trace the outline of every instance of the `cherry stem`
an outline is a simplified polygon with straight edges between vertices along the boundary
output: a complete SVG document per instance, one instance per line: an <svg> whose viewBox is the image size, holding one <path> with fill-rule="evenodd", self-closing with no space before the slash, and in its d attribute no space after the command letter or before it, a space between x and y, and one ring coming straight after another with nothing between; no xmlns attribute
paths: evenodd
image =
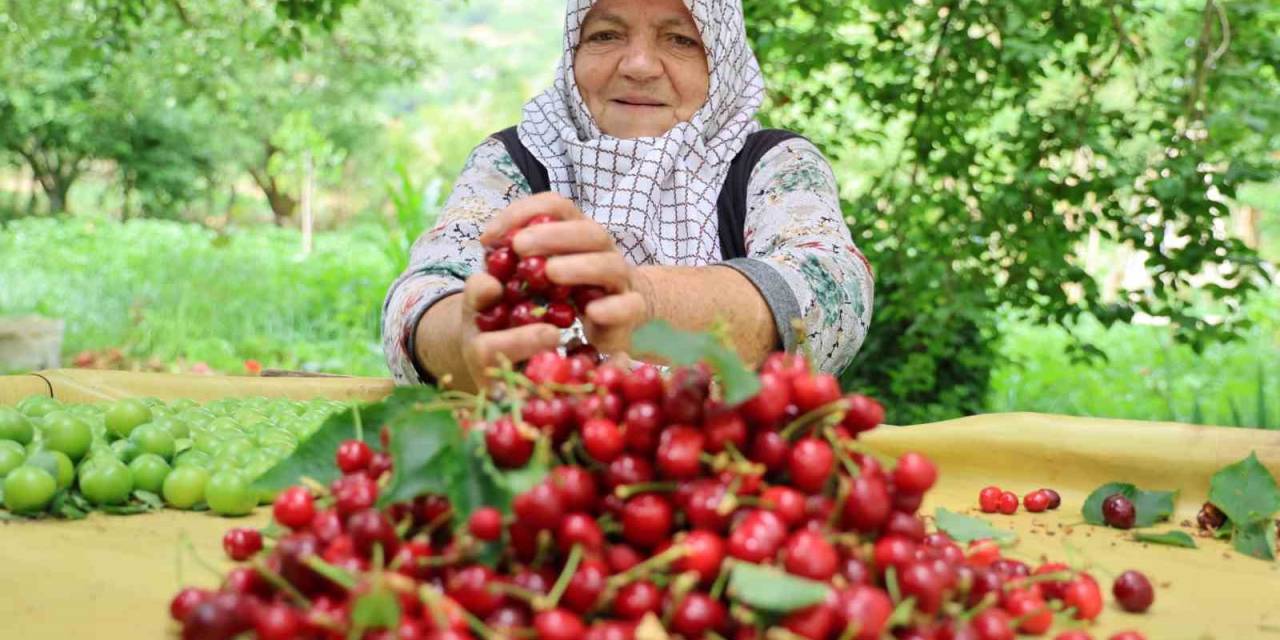
<svg viewBox="0 0 1280 640"><path fill-rule="evenodd" d="M623 572L614 575L607 579L607 583L617 586L621 586L637 580L652 570L663 568L682 558L688 552L684 544L676 544L659 554L637 564Z"/></svg>
<svg viewBox="0 0 1280 640"><path fill-rule="evenodd" d="M481 638L496 638L501 636L489 627L480 619L463 608L458 607L469 627L478 633Z"/></svg>
<svg viewBox="0 0 1280 640"><path fill-rule="evenodd" d="M824 430L823 434L826 440L832 445L832 449L836 457L840 462L852 476L857 477L862 475L862 471L857 465L842 449L839 437L831 430Z"/></svg>
<svg viewBox="0 0 1280 640"><path fill-rule="evenodd" d="M554 608L558 603L578 567L583 555L582 545L576 543L571 550L564 567L544 602L543 610Z"/></svg>
<svg viewBox="0 0 1280 640"><path fill-rule="evenodd" d="M540 567L546 563L552 551L553 545L552 533L546 529L538 533L537 542L537 550L534 558L531 564L535 567Z"/></svg>
<svg viewBox="0 0 1280 640"><path fill-rule="evenodd" d="M854 640L854 639L861 629L861 625L856 621L850 623L841 634L838 640Z"/></svg>
<svg viewBox="0 0 1280 640"><path fill-rule="evenodd" d="M497 581L492 581L486 586L490 592L510 595L528 604L532 605L542 599L543 595L523 587L509 583Z"/></svg>
<svg viewBox="0 0 1280 640"><path fill-rule="evenodd" d="M661 481L659 482L647 482L635 483L627 485L621 485L615 488L614 493L618 498L626 500L637 494L652 492L672 492L677 490L678 484L673 481Z"/></svg>
<svg viewBox="0 0 1280 640"><path fill-rule="evenodd" d="M829 416L840 414L842 420L846 407L845 402L842 398L816 408L798 417L790 423L780 432L780 436L787 440L791 440L799 431Z"/></svg>
<svg viewBox="0 0 1280 640"><path fill-rule="evenodd" d="M355 434L355 439L358 440L363 441L363 422L361 413L359 403L354 400L350 402L350 407L353 413Z"/></svg>
<svg viewBox="0 0 1280 640"><path fill-rule="evenodd" d="M766 640L805 640L804 636L801 636L781 627L772 627L766 632L765 636Z"/></svg>
<svg viewBox="0 0 1280 640"><path fill-rule="evenodd" d="M719 600L726 585L733 566L733 559L727 559L721 563L720 570L716 580L713 585L710 592L710 597L715 600Z"/></svg>
<svg viewBox="0 0 1280 640"><path fill-rule="evenodd" d="M306 557L303 561L307 566L330 581L348 590L353 589L356 585L356 578L344 569L333 565L326 562L318 556L312 555Z"/></svg>
<svg viewBox="0 0 1280 640"><path fill-rule="evenodd" d="M834 530L839 518L842 517L844 509L849 497L851 490L850 481L840 476L837 480L837 493L835 502L828 519L827 526Z"/></svg>
<svg viewBox="0 0 1280 640"><path fill-rule="evenodd" d="M285 594L299 606L305 609L311 608L311 602L297 589L278 573L272 570L260 559L256 559L251 563L256 572L274 587Z"/></svg>
<svg viewBox="0 0 1280 640"><path fill-rule="evenodd" d="M665 628L670 628L671 624L671 619L679 605L684 599L697 585L700 580L700 576L696 572L688 571L677 575L673 580L667 591L670 597L670 601L676 605L667 609L662 618L662 623Z"/></svg>
<svg viewBox="0 0 1280 640"><path fill-rule="evenodd" d="M891 566L885 570L885 576L886 588L890 596L893 603L898 604L901 600L901 594L898 582L895 568Z"/></svg>
<svg viewBox="0 0 1280 640"><path fill-rule="evenodd" d="M429 536L438 528L451 520L453 516L453 508L451 506L431 520L424 528L423 533Z"/></svg>
<svg viewBox="0 0 1280 640"><path fill-rule="evenodd" d="M431 587L425 585L419 588L418 594L420 599L426 607L438 629L446 629L449 625L446 613L442 610L439 599L440 595Z"/></svg>

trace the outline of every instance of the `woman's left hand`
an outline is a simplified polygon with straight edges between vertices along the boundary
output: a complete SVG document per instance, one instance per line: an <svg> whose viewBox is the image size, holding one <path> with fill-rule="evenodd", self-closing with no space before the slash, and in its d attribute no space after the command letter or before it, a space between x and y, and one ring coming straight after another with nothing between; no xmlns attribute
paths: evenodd
<svg viewBox="0 0 1280 640"><path fill-rule="evenodd" d="M565 286L592 285L603 287L610 294L590 303L584 311L583 323L589 340L602 353L614 356L625 354L630 349L631 333L652 316L646 294L647 282L639 270L628 262L617 248L611 235L603 226L585 216L570 200L553 193L541 193L512 203L492 220L479 240L486 245L493 245L511 229L521 229L512 239L513 248L520 257L547 255L547 275L552 282ZM528 220L539 215L550 215L557 221L523 228Z"/></svg>

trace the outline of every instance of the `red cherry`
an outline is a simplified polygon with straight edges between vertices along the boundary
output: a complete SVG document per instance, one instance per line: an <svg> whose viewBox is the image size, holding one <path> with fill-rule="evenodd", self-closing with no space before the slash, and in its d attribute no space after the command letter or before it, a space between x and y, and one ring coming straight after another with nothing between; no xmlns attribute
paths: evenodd
<svg viewBox="0 0 1280 640"><path fill-rule="evenodd" d="M180 622L186 617L188 613L198 605L212 597L213 593L207 590L193 587L185 587L170 601L170 613L172 618Z"/></svg>
<svg viewBox="0 0 1280 640"><path fill-rule="evenodd" d="M567 304L560 302L551 302L546 309L546 313L541 320L563 329L566 329L573 325L578 316L573 308Z"/></svg>
<svg viewBox="0 0 1280 640"><path fill-rule="evenodd" d="M760 373L776 373L789 383L794 379L809 373L809 366L807 360L801 354L795 354L776 352L769 355L761 366Z"/></svg>
<svg viewBox="0 0 1280 640"><path fill-rule="evenodd" d="M404 542L393 557L392 565L397 567L396 571L402 575L419 580L425 580L431 578L434 569L423 561L434 555L430 543L412 540Z"/></svg>
<svg viewBox="0 0 1280 640"><path fill-rule="evenodd" d="M1024 496L1023 501L1023 505L1028 512L1037 513L1046 511L1050 502L1050 497L1042 491L1034 491Z"/></svg>
<svg viewBox="0 0 1280 640"><path fill-rule="evenodd" d="M598 552L604 548L604 535L600 527L592 517L584 513L572 513L565 516L561 521L556 533L556 539L557 545L562 552L568 554L575 545L581 545L585 551Z"/></svg>
<svg viewBox="0 0 1280 640"><path fill-rule="evenodd" d="M468 522L468 530L475 538L485 541L495 541L501 536L502 528L502 514L498 509L491 507L481 507L472 513Z"/></svg>
<svg viewBox="0 0 1280 640"><path fill-rule="evenodd" d="M815 493L821 490L834 469L835 460L833 451L828 443L815 437L807 437L797 441L791 450L788 461L788 470L793 484L797 489L810 493Z"/></svg>
<svg viewBox="0 0 1280 640"><path fill-rule="evenodd" d="M845 416L842 423L851 433L856 434L870 430L883 423L884 417L884 409L877 401L867 396L855 393L847 395L845 399L847 404Z"/></svg>
<svg viewBox="0 0 1280 640"><path fill-rule="evenodd" d="M1007 515L1011 515L1017 512L1019 503L1017 496L1013 492L1005 491L1001 493L998 503L998 509L1000 513Z"/></svg>
<svg viewBox="0 0 1280 640"><path fill-rule="evenodd" d="M721 630L726 621L727 614L723 605L718 601L701 592L694 592L689 594L675 606L671 620L671 629L688 638L701 638L708 632Z"/></svg>
<svg viewBox="0 0 1280 640"><path fill-rule="evenodd" d="M1061 497L1054 489L1043 488L1039 490L1045 493L1049 499L1048 509L1055 510L1061 505Z"/></svg>
<svg viewBox="0 0 1280 640"><path fill-rule="evenodd" d="M727 550L731 556L749 562L759 563L773 558L785 538L787 530L784 522L774 512L763 510L753 510L744 517L730 533L727 543Z"/></svg>
<svg viewBox="0 0 1280 640"><path fill-rule="evenodd" d="M295 530L302 529L310 525L315 515L314 499L305 487L295 486L285 490L276 498L273 504L273 515L276 521L285 526Z"/></svg>
<svg viewBox="0 0 1280 640"><path fill-rule="evenodd" d="M653 582L646 580L639 580L628 584L619 589L613 603L613 612L625 620L639 620L649 613L660 613L662 592Z"/></svg>
<svg viewBox="0 0 1280 640"><path fill-rule="evenodd" d="M257 529L243 528L234 528L227 531L222 539L223 549L230 558L235 561L244 561L256 554L263 546L261 533Z"/></svg>
<svg viewBox="0 0 1280 640"><path fill-rule="evenodd" d="M771 426L775 424L785 415L787 408L791 401L791 391L787 382L782 376L774 373L762 373L759 377L761 388L759 392L742 406L743 415L757 426Z"/></svg>
<svg viewBox="0 0 1280 640"><path fill-rule="evenodd" d="M475 314L475 324L478 330L484 332L500 331L506 329L510 326L511 310L507 304L499 303Z"/></svg>
<svg viewBox="0 0 1280 640"><path fill-rule="evenodd" d="M616 459L623 452L625 444L622 433L612 420L601 418L593 418L586 421L581 428L582 442L587 452L594 459L603 463L608 463Z"/></svg>
<svg viewBox="0 0 1280 640"><path fill-rule="evenodd" d="M1075 609L1075 618L1083 620L1093 620L1100 614L1103 608L1103 599L1101 591L1096 581L1087 573L1080 573L1062 589L1063 602L1065 606Z"/></svg>
<svg viewBox="0 0 1280 640"><path fill-rule="evenodd" d="M686 553L676 564L676 571L681 572L692 571L698 574L702 582L708 585L715 580L719 574L722 562L726 553L725 543L723 539L713 532L702 530L696 530L686 534L681 543L686 548Z"/></svg>
<svg viewBox="0 0 1280 640"><path fill-rule="evenodd" d="M771 472L777 472L785 469L790 453L790 443L776 431L768 430L760 430L753 435L750 457L752 461L761 463Z"/></svg>
<svg viewBox="0 0 1280 640"><path fill-rule="evenodd" d="M828 581L836 572L839 560L836 550L825 538L822 534L806 529L795 533L789 538L783 548L785 555L785 570L792 574L821 581Z"/></svg>
<svg viewBox="0 0 1280 640"><path fill-rule="evenodd" d="M633 371L624 378L621 389L624 397L628 403L646 402L656 402L661 398L663 390L663 383L661 375L657 368L650 365L643 365Z"/></svg>
<svg viewBox="0 0 1280 640"><path fill-rule="evenodd" d="M1015 640L1015 634L1010 615L998 608L989 608L975 616L971 623L978 640Z"/></svg>
<svg viewBox="0 0 1280 640"><path fill-rule="evenodd" d="M999 560L1001 552L997 543L989 539L982 539L969 542L968 560L969 564L982 567L989 566Z"/></svg>
<svg viewBox="0 0 1280 640"><path fill-rule="evenodd" d="M576 307L581 311L585 311L586 307L592 302L606 296L607 292L603 288L596 286L580 286L574 287L573 296L573 300Z"/></svg>
<svg viewBox="0 0 1280 640"><path fill-rule="evenodd" d="M567 360L553 351L544 351L533 356L525 366L524 375L537 385L550 384L566 384L569 380L570 373Z"/></svg>
<svg viewBox="0 0 1280 640"><path fill-rule="evenodd" d="M374 452L366 472L370 479L377 480L384 474L392 470L394 462L390 454L382 451Z"/></svg>
<svg viewBox="0 0 1280 640"><path fill-rule="evenodd" d="M921 454L909 451L901 456L893 473L894 486L899 490L915 494L922 494L932 487L937 478L937 468L928 458Z"/></svg>
<svg viewBox="0 0 1280 640"><path fill-rule="evenodd" d="M661 411L655 403L648 401L638 401L629 405L626 411L624 422L625 429L624 434L625 445L628 450L640 455L652 455L656 449L658 444L658 437L662 424L662 418Z"/></svg>
<svg viewBox="0 0 1280 640"><path fill-rule="evenodd" d="M576 466L559 466L552 470L550 485L559 493L565 510L570 511L591 513L595 511L599 498L595 479L587 470Z"/></svg>
<svg viewBox="0 0 1280 640"><path fill-rule="evenodd" d="M1107 639L1109 640L1145 640L1145 636L1136 630L1126 630L1114 634Z"/></svg>
<svg viewBox="0 0 1280 640"><path fill-rule="evenodd" d="M469 565L452 574L446 582L445 590L446 594L474 616L485 617L493 613L503 604L505 598L501 593L490 590L490 585L499 581L493 570L483 565Z"/></svg>
<svg viewBox="0 0 1280 640"><path fill-rule="evenodd" d="M705 439L701 431L686 426L672 426L663 431L660 436L656 456L657 468L664 477L675 479L687 479L697 476L701 467L701 456L703 452Z"/></svg>
<svg viewBox="0 0 1280 640"><path fill-rule="evenodd" d="M524 435L511 417L504 416L488 424L485 430L486 449L496 465L501 468L513 469L524 467L533 454L535 443Z"/></svg>
<svg viewBox="0 0 1280 640"><path fill-rule="evenodd" d="M843 516L846 525L859 532L870 533L877 531L884 526L890 514L891 506L887 486L881 476L865 474L854 478L851 483L850 494L844 505Z"/></svg>
<svg viewBox="0 0 1280 640"><path fill-rule="evenodd" d="M1041 597L1033 591L1016 591L1009 595L1003 607L1010 616L1021 621L1017 628L1020 632L1037 635L1047 632L1053 621L1053 613Z"/></svg>
<svg viewBox="0 0 1280 640"><path fill-rule="evenodd" d="M1093 640L1091 635L1090 635L1085 631L1077 629L1073 629L1071 630L1064 631L1054 637L1054 640Z"/></svg>
<svg viewBox="0 0 1280 640"><path fill-rule="evenodd" d="M503 290L502 302L511 307L529 299L523 281L515 279L511 279L504 283Z"/></svg>
<svg viewBox="0 0 1280 640"><path fill-rule="evenodd" d="M783 618L782 626L796 636L810 640L825 640L831 633L834 627L838 624L836 611L833 603L822 603L794 611Z"/></svg>
<svg viewBox="0 0 1280 640"><path fill-rule="evenodd" d="M531 301L523 301L513 306L509 313L509 321L508 323L510 327L520 327L542 322L543 309Z"/></svg>
<svg viewBox="0 0 1280 640"><path fill-rule="evenodd" d="M895 567L900 569L905 565L913 560L918 547L915 543L904 537L896 535L886 535L877 540L874 546L873 553L876 569L881 572L890 567Z"/></svg>
<svg viewBox="0 0 1280 640"><path fill-rule="evenodd" d="M666 539L673 524L673 512L671 506L663 497L653 494L643 494L627 500L622 513L622 535L627 542L640 548L652 548Z"/></svg>
<svg viewBox="0 0 1280 640"><path fill-rule="evenodd" d="M374 481L361 473L341 477L332 483L331 489L335 499L335 505L340 519L344 519L357 511L368 508L374 505L378 496L378 484Z"/></svg>
<svg viewBox="0 0 1280 640"><path fill-rule="evenodd" d="M549 301L560 303L568 303L572 301L573 287L562 285L554 285L545 295Z"/></svg>
<svg viewBox="0 0 1280 640"><path fill-rule="evenodd" d="M805 517L805 496L794 489L784 486L774 486L766 489L761 495L762 506L774 512L789 526L794 526L800 523Z"/></svg>
<svg viewBox="0 0 1280 640"><path fill-rule="evenodd" d="M999 511L1000 498L1003 492L999 487L992 485L984 488L980 491L979 498L979 505L981 510L985 513L995 513Z"/></svg>
<svg viewBox="0 0 1280 640"><path fill-rule="evenodd" d="M739 453L744 450L747 443L748 431L746 423L738 413L733 411L724 411L706 419L702 429L706 435L706 450L712 453L719 453L731 444Z"/></svg>
<svg viewBox="0 0 1280 640"><path fill-rule="evenodd" d="M1136 510L1132 502L1125 495L1116 493L1109 496L1104 500L1102 507L1102 513L1105 523L1109 526L1120 529L1128 529L1133 527L1136 521Z"/></svg>
<svg viewBox="0 0 1280 640"><path fill-rule="evenodd" d="M1128 570L1116 578L1113 584L1112 592L1116 600L1124 610L1134 613L1141 613L1146 611L1154 601L1154 591L1152 585L1145 575L1137 571Z"/></svg>
<svg viewBox="0 0 1280 640"><path fill-rule="evenodd" d="M835 376L827 373L822 373L812 376L798 376L792 379L792 399L802 414L826 405L839 399L840 395L839 383Z"/></svg>
<svg viewBox="0 0 1280 640"><path fill-rule="evenodd" d="M372 458L372 451L368 444L360 440L350 439L342 442L339 446L336 453L336 464L345 475L365 470Z"/></svg>
<svg viewBox="0 0 1280 640"><path fill-rule="evenodd" d="M621 486L652 482L654 478L654 470L646 458L630 454L624 454L609 464L604 473L605 486L611 491Z"/></svg>
<svg viewBox="0 0 1280 640"><path fill-rule="evenodd" d="M914 562L900 568L898 578L903 595L915 597L917 609L929 614L935 614L941 606L945 587L945 582L939 575L928 563L920 562Z"/></svg>
<svg viewBox="0 0 1280 640"><path fill-rule="evenodd" d="M514 251L507 247L502 247L489 252L485 257L486 271L496 279L505 282L509 280L516 274L517 262L517 257Z"/></svg>
<svg viewBox="0 0 1280 640"><path fill-rule="evenodd" d="M857 629L854 640L878 640L886 629L889 618L893 610L893 602L885 592L873 586L856 584L837 593L835 608L840 623L845 627L852 627Z"/></svg>
<svg viewBox="0 0 1280 640"><path fill-rule="evenodd" d="M374 546L381 546L385 557L391 557L398 550L399 540L394 526L384 513L376 509L367 509L352 514L347 521L347 528L350 533L356 551L364 558L372 558Z"/></svg>
<svg viewBox="0 0 1280 640"><path fill-rule="evenodd" d="M564 502L559 492L548 482L543 482L516 497L513 501L512 507L518 521L525 523L536 530L553 529L557 527L564 513Z"/></svg>
<svg viewBox="0 0 1280 640"><path fill-rule="evenodd" d="M917 542L923 542L925 537L925 526L922 520L917 516L899 511L891 512L883 530L885 534L897 534Z"/></svg>
<svg viewBox="0 0 1280 640"><path fill-rule="evenodd" d="M703 529L719 533L728 528L731 514L721 513L719 508L726 496L727 491L725 486L718 482L708 479L699 479L691 482L686 486L691 487L686 502L680 504L691 526L696 529Z"/></svg>
<svg viewBox="0 0 1280 640"><path fill-rule="evenodd" d="M611 573L616 574L627 570L639 563L643 560L643 556L633 548L624 544L615 544L607 547L605 551L605 557L606 561L609 566Z"/></svg>
<svg viewBox="0 0 1280 640"><path fill-rule="evenodd" d="M518 262L515 275L526 283L529 291L535 293L546 293L552 288L553 284L546 275L546 256L532 256L523 258Z"/></svg>
<svg viewBox="0 0 1280 640"><path fill-rule="evenodd" d="M581 619L577 615L566 610L558 608L538 613L534 619L534 627L540 640L580 640L586 635L587 630Z"/></svg>
<svg viewBox="0 0 1280 640"><path fill-rule="evenodd" d="M589 558L582 561L577 570L570 579L562 597L561 601L566 608L577 613L584 614L593 609L605 589L608 576L608 568L603 561L593 558Z"/></svg>

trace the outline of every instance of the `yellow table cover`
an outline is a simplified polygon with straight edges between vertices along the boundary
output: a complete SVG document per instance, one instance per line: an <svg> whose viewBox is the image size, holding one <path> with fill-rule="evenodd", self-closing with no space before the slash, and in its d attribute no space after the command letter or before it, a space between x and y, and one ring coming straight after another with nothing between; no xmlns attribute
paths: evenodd
<svg viewBox="0 0 1280 640"><path fill-rule="evenodd" d="M975 515L978 490L991 483L1020 494L1041 487L1054 487L1064 498L1060 511L1038 514L982 515L995 525L1015 531L1019 538L1008 554L1033 564L1047 557L1091 570L1106 591L1107 609L1089 632L1100 640L1121 629L1137 629L1151 639L1280 639L1280 563L1261 561L1238 554L1225 542L1197 537L1198 550L1134 543L1132 533L1083 525L1079 507L1090 490L1107 481L1131 482L1147 489L1179 490L1174 518L1152 530L1180 529L1195 534L1193 521L1215 471L1254 452L1273 473L1280 476L1280 432L1027 414L992 414L906 428L885 427L866 435L865 443L890 456L911 450L923 452L937 462L943 475L921 511L929 514L938 506ZM175 633L167 615L167 602L182 584L216 585L216 577L183 554L181 540L189 539L198 555L225 568L219 538L228 527L265 525L269 510L261 508L252 516L238 520L172 510L131 517L95 515L80 521L11 522L0 525L0 639L161 638ZM92 372L46 372L49 384L32 385L24 376L0 378L0 403L16 403L18 390L34 388L70 401L140 395L205 399L228 396L375 398L392 388L386 380L221 378ZM1109 597L1111 579L1128 568L1144 571L1156 587L1155 605L1143 616L1122 612Z"/></svg>

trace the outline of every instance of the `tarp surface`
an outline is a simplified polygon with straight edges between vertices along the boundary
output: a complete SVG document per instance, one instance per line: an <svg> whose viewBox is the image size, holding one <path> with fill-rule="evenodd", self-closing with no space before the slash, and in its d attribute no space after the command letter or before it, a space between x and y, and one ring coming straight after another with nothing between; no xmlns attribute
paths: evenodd
<svg viewBox="0 0 1280 640"><path fill-rule="evenodd" d="M1174 518L1152 530L1180 529L1195 535L1194 518L1216 470L1255 451L1272 473L1280 476L1280 432L1024 414L993 414L906 428L881 428L864 439L874 450L892 455L913 449L936 460L943 475L922 510L930 514L937 505L983 518L1020 536L1008 554L1033 564L1046 557L1091 570L1107 594L1107 609L1090 632L1100 640L1121 629L1138 629L1151 639L1280 639L1280 565L1239 555L1224 542L1197 537L1198 550L1134 543L1130 533L1084 525L1079 508L1089 491L1108 481L1131 482L1147 489L1179 490ZM188 557L179 562L184 539L189 540L199 556L225 569L220 543L221 534L232 526L259 526L268 522L268 509L261 509L253 516L235 521L204 514L169 511L129 517L94 515L85 520L0 524L0 638L96 638L105 640L165 637L174 633L167 616L167 602L182 584L216 585L216 577ZM138 395L207 399L225 396L375 398L391 390L385 380L220 378L91 372L51 372L37 386L23 376L0 378L0 403L16 402L16 390L30 388L71 401ZM1064 499L1060 510L1043 514L983 515L976 512L976 493L990 483L1021 494L1040 487L1055 487ZM1111 578L1128 568L1144 571L1156 586L1156 602L1146 615L1125 614L1110 599Z"/></svg>

